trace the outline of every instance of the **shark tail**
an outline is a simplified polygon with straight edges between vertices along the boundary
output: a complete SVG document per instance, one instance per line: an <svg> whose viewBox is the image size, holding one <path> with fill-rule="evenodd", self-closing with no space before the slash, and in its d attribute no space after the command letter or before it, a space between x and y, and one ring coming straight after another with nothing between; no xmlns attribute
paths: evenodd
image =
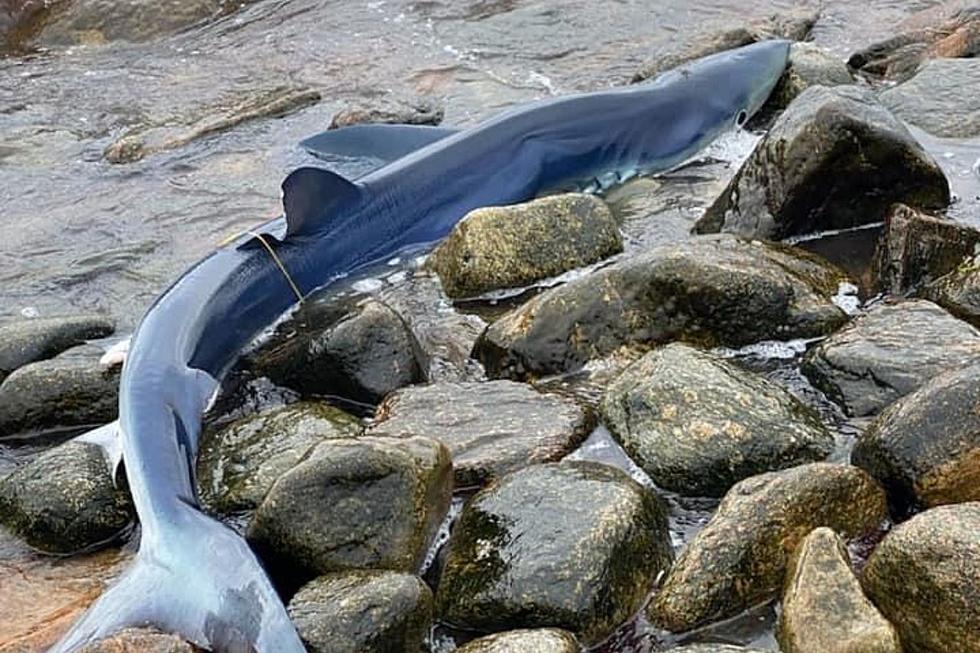
<svg viewBox="0 0 980 653"><path fill-rule="evenodd" d="M48 653L70 653L126 628L147 627L179 635L197 646L222 653L305 653L305 649L280 600L256 557L243 538L227 527L187 504L179 503L165 532L145 534L135 562L84 614Z"/></svg>

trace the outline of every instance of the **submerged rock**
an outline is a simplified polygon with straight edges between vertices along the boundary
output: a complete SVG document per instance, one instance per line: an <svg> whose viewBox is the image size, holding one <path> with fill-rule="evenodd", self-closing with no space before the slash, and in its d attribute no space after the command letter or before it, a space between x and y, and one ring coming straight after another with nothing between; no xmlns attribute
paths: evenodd
<svg viewBox="0 0 980 653"><path fill-rule="evenodd" d="M887 408L858 439L852 453L852 462L876 478L886 489L893 506L901 515L912 507L930 507L950 503L980 501L980 359L977 364L942 374L928 381L917 390L903 397Z"/></svg>
<svg viewBox="0 0 980 653"><path fill-rule="evenodd" d="M971 652L980 651L980 503L965 503L930 509L895 527L874 550L864 570L864 585L869 595L884 615L898 630L905 650L924 653Z"/></svg>
<svg viewBox="0 0 980 653"><path fill-rule="evenodd" d="M119 632L107 638L82 648L78 653L194 653L203 651L179 637L147 628L131 628Z"/></svg>
<svg viewBox="0 0 980 653"><path fill-rule="evenodd" d="M980 331L951 315L931 302L919 299L878 305L808 351L802 362L802 371L816 387L841 406L848 415L863 416L875 414L892 402L913 391L938 374L980 360Z"/></svg>
<svg viewBox="0 0 980 653"><path fill-rule="evenodd" d="M607 390L601 404L603 420L619 443L659 486L685 495L721 496L735 483L752 475L824 459L833 449L833 438L820 421L818 415L780 387L762 377L709 354L681 344L671 344L652 351L625 370Z"/></svg>
<svg viewBox="0 0 980 653"><path fill-rule="evenodd" d="M777 632L781 650L786 653L902 653L902 648L894 628L864 595L860 583L851 570L844 543L832 529L821 527L809 534L798 547L789 566Z"/></svg>
<svg viewBox="0 0 980 653"><path fill-rule="evenodd" d="M899 202L926 209L942 209L950 203L949 185L940 167L900 122L883 107L869 90L853 86L812 86L801 93L772 126L722 194L705 213L694 228L697 233L729 232L745 237L775 239L833 229L849 228L882 220L891 204Z"/></svg>
<svg viewBox="0 0 980 653"><path fill-rule="evenodd" d="M197 462L198 480L203 498L207 504L220 512L232 512L256 508L275 481L299 463L314 446L325 439L357 437L364 430L357 419L325 403L299 402L243 418L203 437Z"/></svg>
<svg viewBox="0 0 980 653"><path fill-rule="evenodd" d="M726 234L659 247L542 293L493 323L479 339L474 352L491 376L518 378L575 370L589 360L607 355L626 345L653 345L680 339L738 346L766 339L813 337L832 331L846 321L846 315L830 301L844 275L836 268L816 257L790 248L740 240Z"/></svg>
<svg viewBox="0 0 980 653"><path fill-rule="evenodd" d="M465 216L430 256L428 263L438 274L448 295L455 298L472 297L494 290L522 287L597 262L622 251L623 247L617 224L610 211L600 198L583 194L564 194L545 197L517 205L476 209Z"/></svg>
<svg viewBox="0 0 980 653"><path fill-rule="evenodd" d="M951 138L966 138L980 135L980 100L972 91L980 82L980 60L972 59L938 59L927 62L915 76L898 86L883 91L880 96L882 103L888 107L900 118L936 136Z"/></svg>
<svg viewBox="0 0 980 653"><path fill-rule="evenodd" d="M430 631L432 620L432 592L420 578L409 574L386 571L355 571L321 576L303 586L289 602L288 611L309 653L419 653Z"/></svg>
<svg viewBox="0 0 980 653"><path fill-rule="evenodd" d="M116 488L102 449L93 444L70 441L45 452L0 480L0 522L34 548L51 553L72 553L107 541L119 535L132 521L133 509L126 489Z"/></svg>
<svg viewBox="0 0 980 653"><path fill-rule="evenodd" d="M588 462L536 465L503 477L472 498L465 506L450 539L446 563L436 597L439 618L461 628L485 631L552 626L564 628L577 634L585 644L598 642L637 611L660 572L669 566L671 558L665 508L657 496L614 467Z"/></svg>
<svg viewBox="0 0 980 653"><path fill-rule="evenodd" d="M390 395L379 408L368 434L398 437L423 436L443 443L452 455L457 488L482 485L495 478L529 465L560 460L585 439L591 429L592 420L573 400L556 395L539 393L528 385L509 381L494 381L482 383L445 383L406 388Z"/></svg>
<svg viewBox="0 0 980 653"><path fill-rule="evenodd" d="M871 532L886 518L885 494L865 472L849 465L813 463L778 472L766 473L744 480L732 487L709 522L687 545L671 569L663 585L648 609L648 615L655 624L674 632L683 632L701 625L733 616L746 609L776 596L783 584L790 556L798 544L815 528L825 526L851 537Z"/></svg>
<svg viewBox="0 0 980 653"><path fill-rule="evenodd" d="M423 438L393 438L364 436L359 438L326 440L315 447L301 463L282 476L270 489L248 525L248 538L268 560L285 571L317 574L332 571L373 568L413 572L417 571L449 507L452 490L452 468L448 451L439 443Z"/></svg>
<svg viewBox="0 0 980 653"><path fill-rule="evenodd" d="M582 650L575 637L569 632L554 628L544 628L533 630L516 630L483 637L470 642L457 649L457 653L578 653Z"/></svg>
<svg viewBox="0 0 980 653"><path fill-rule="evenodd" d="M111 319L98 315L79 315L81 316L43 318L18 321L0 325L0 381L16 369L29 363L51 358L72 347L84 344L85 340L106 337L114 332L114 324Z"/></svg>
<svg viewBox="0 0 980 653"><path fill-rule="evenodd" d="M409 99L394 99L387 98L376 102L364 102L347 106L332 117L329 129L333 129L365 123L408 124L423 125L437 125L442 122L444 115L444 108L435 103L431 100L423 98Z"/></svg>

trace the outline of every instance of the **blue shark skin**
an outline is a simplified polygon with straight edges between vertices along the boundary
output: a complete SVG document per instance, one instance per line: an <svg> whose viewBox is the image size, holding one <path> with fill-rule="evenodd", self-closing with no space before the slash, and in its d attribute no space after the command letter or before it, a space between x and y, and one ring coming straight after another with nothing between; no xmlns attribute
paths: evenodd
<svg viewBox="0 0 980 653"><path fill-rule="evenodd" d="M686 160L729 127L742 123L762 105L785 69L789 43L772 40L698 60L644 85L547 100L513 110L472 129L447 135L352 182L320 169L300 168L283 182L285 215L257 228L304 295L366 265L387 258L408 247L439 241L470 209L525 201L550 190L605 185L603 181L668 169ZM134 335L121 379L119 428L128 482L142 526L141 546L135 562L51 651L66 653L128 626L154 626L212 650L301 653L305 650L268 578L243 538L199 511L193 476L202 416L222 376L254 337L297 302L297 296L271 255L252 233L218 249L187 271L148 310Z"/></svg>

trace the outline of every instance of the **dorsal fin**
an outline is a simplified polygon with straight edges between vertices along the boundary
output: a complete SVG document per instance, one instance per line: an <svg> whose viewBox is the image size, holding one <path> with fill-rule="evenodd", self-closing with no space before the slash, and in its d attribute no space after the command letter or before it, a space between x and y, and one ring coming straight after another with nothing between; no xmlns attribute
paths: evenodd
<svg viewBox="0 0 980 653"><path fill-rule="evenodd" d="M352 206L360 201L362 194L361 188L338 174L326 170L309 167L302 167L289 174L283 182L282 186L284 211L287 224L286 236L313 232L326 224L327 220L341 208Z"/></svg>
<svg viewBox="0 0 980 653"><path fill-rule="evenodd" d="M427 126L390 124L366 124L330 130L302 140L299 144L311 154L320 158L328 158L332 156L349 156L377 158L388 163L433 143L457 133L455 129Z"/></svg>

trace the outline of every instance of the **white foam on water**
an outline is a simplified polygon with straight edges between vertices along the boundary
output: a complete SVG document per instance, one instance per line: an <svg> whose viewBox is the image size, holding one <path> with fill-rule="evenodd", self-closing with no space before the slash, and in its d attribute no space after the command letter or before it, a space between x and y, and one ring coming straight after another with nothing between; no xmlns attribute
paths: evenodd
<svg viewBox="0 0 980 653"><path fill-rule="evenodd" d="M459 515L465 502L462 497L456 496L452 500L448 511L440 526L434 539L426 554L419 572L420 576L425 574L435 562L439 552L444 545L448 542L452 526Z"/></svg>
<svg viewBox="0 0 980 653"><path fill-rule="evenodd" d="M351 285L352 289L361 293L371 293L376 292L384 287L384 283L381 279L375 278L367 278L356 281Z"/></svg>
<svg viewBox="0 0 980 653"><path fill-rule="evenodd" d="M833 303L843 310L847 315L852 316L860 312L861 306L858 287L848 282L840 282L838 286L838 291L832 298Z"/></svg>
<svg viewBox="0 0 980 653"><path fill-rule="evenodd" d="M20 310L20 314L24 317L30 319L36 318L40 316L40 311L35 307L31 306L27 306Z"/></svg>
<svg viewBox="0 0 980 653"><path fill-rule="evenodd" d="M810 339L794 339L786 341L769 340L755 343L739 348L727 348L721 347L713 349L713 353L725 358L754 357L770 359L790 360L806 352L807 346L820 338L812 338Z"/></svg>

